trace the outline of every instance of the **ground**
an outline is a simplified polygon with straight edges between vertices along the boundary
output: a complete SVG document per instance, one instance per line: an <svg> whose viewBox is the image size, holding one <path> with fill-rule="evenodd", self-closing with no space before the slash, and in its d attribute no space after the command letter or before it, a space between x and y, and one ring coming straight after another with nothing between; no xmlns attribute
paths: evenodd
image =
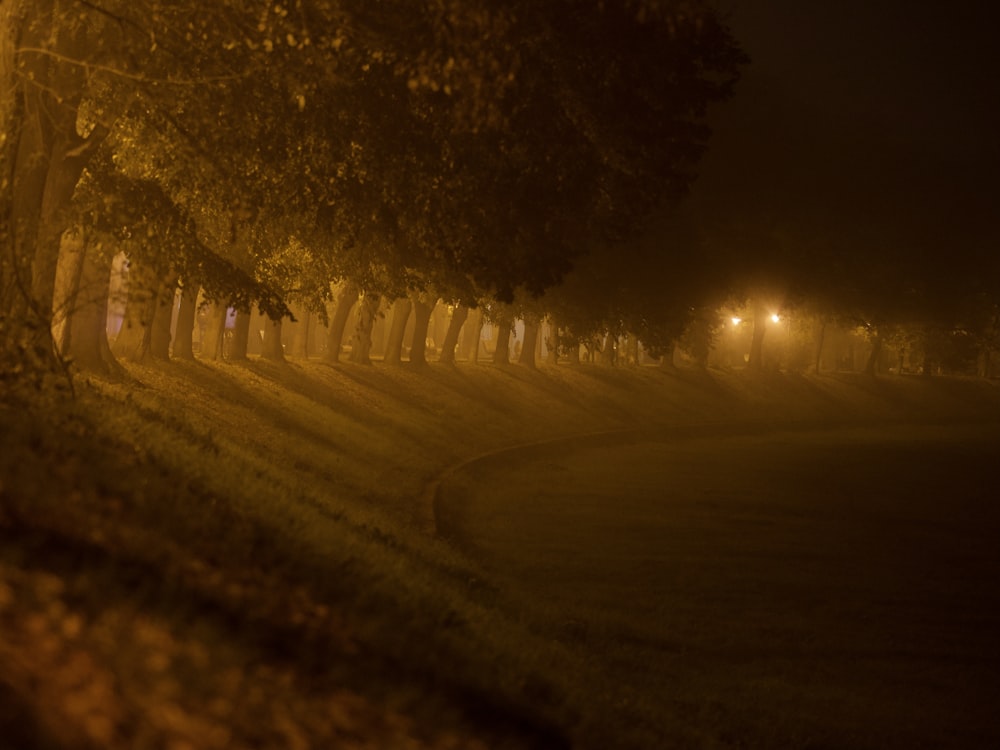
<svg viewBox="0 0 1000 750"><path fill-rule="evenodd" d="M631 687L595 682L591 654L555 631L538 594L526 594L468 539L449 538L443 492L477 457L494 499L538 471L530 462L587 456L596 471L611 470L621 447L653 435L719 441L728 435L835 425L1000 420L1000 388L976 380L774 375L570 367L431 366L420 369L252 361L245 365L193 363L131 368L124 382L77 379L75 400L46 393L6 398L0 411L0 734L11 747L572 747L642 746L664 727L634 727L649 715L628 707ZM678 735L708 746L759 744L767 739L728 716L724 691L698 703L705 721L677 728ZM548 481L555 496L563 482L554 474ZM584 633L592 622L567 625Z"/></svg>

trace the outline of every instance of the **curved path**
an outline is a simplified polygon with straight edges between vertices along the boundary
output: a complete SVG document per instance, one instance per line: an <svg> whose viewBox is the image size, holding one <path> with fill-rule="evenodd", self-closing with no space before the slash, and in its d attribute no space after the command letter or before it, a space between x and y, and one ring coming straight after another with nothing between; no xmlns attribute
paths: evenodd
<svg viewBox="0 0 1000 750"><path fill-rule="evenodd" d="M706 425L684 434L604 433L489 455L449 471L434 490L441 531L484 565L543 630L593 664L596 677L616 696L626 723L644 723L651 739L668 737L682 723L696 733L771 746L1000 746L1000 728L994 716L1000 681L1000 425L908 426L722 435Z"/></svg>

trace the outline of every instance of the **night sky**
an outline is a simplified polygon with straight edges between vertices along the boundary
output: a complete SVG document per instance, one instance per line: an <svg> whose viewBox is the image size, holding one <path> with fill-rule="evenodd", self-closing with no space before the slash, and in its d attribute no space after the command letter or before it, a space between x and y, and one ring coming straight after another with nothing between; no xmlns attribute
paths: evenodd
<svg viewBox="0 0 1000 750"><path fill-rule="evenodd" d="M985 0L961 0L945 3L915 3L902 0L840 0L822 3L799 0L718 0L732 30L752 59L731 101L713 110L714 135L695 192L715 221L738 219L778 227L787 235L837 245L864 246L870 252L962 252L967 247L996 248L1000 168L1000 66L996 50L998 4Z"/></svg>

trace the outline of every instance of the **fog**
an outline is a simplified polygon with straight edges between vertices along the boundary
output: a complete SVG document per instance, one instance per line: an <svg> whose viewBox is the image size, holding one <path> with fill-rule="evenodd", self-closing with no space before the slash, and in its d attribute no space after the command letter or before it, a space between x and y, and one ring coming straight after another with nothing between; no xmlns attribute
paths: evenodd
<svg viewBox="0 0 1000 750"><path fill-rule="evenodd" d="M931 10L892 0L813 7L790 1L517 0L507 3L318 0L208 4L182 0L4 0L0 5L0 748L550 748L1000 746L999 589L1000 297L995 9L970 0Z"/></svg>

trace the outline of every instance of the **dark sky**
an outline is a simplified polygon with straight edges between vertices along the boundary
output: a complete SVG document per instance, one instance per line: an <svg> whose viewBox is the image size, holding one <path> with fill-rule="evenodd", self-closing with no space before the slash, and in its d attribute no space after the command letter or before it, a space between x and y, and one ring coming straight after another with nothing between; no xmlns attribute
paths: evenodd
<svg viewBox="0 0 1000 750"><path fill-rule="evenodd" d="M823 234L837 241L900 249L909 245L921 252L953 251L947 245L988 244L996 239L1000 195L1000 75L998 31L1000 4L984 0L957 0L929 3L900 0L718 0L734 33L753 60L738 87L736 97L713 113L714 136L695 192L715 216L734 215L793 228L798 234Z"/></svg>

